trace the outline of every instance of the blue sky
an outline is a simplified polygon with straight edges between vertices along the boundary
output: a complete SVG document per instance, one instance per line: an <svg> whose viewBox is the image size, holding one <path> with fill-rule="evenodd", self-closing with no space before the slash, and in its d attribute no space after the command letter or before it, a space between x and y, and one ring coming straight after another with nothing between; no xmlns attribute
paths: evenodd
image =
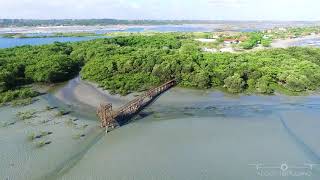
<svg viewBox="0 0 320 180"><path fill-rule="evenodd" d="M129 19L187 19L226 20L320 20L320 0L0 0L0 18L27 18L48 19L57 18L55 19L68 18L106 18Z"/></svg>

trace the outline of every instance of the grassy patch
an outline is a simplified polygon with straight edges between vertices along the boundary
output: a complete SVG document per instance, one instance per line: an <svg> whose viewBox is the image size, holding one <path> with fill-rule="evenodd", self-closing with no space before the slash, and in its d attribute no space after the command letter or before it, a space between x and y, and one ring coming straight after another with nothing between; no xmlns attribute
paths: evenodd
<svg viewBox="0 0 320 180"><path fill-rule="evenodd" d="M36 111L34 110L31 110L23 112L18 112L16 115L17 118L21 120L26 120L31 119L35 117L36 117Z"/></svg>
<svg viewBox="0 0 320 180"><path fill-rule="evenodd" d="M53 142L50 141L40 141L36 143L36 147L40 148L50 144Z"/></svg>
<svg viewBox="0 0 320 180"><path fill-rule="evenodd" d="M32 98L38 96L39 94L38 92L34 91L30 88L19 88L21 89L9 90L4 92L0 92L0 104L3 103L3 104L5 103L12 102L12 106L17 105L17 106L26 104L31 103L32 103Z"/></svg>
<svg viewBox="0 0 320 180"><path fill-rule="evenodd" d="M53 134L52 132L46 131L41 131L41 132L37 134L33 132L28 135L28 140L32 141L36 139L39 139L46 136Z"/></svg>
<svg viewBox="0 0 320 180"><path fill-rule="evenodd" d="M59 117L67 115L71 113L70 111L63 110L59 110L57 114L56 113L56 117Z"/></svg>
<svg viewBox="0 0 320 180"><path fill-rule="evenodd" d="M35 99L28 97L30 98L22 99L14 100L11 102L11 106L15 107L22 106L26 106L31 104L37 100L33 100Z"/></svg>
<svg viewBox="0 0 320 180"><path fill-rule="evenodd" d="M78 134L73 135L73 137L72 138L77 140L83 137L85 137L85 134L78 133Z"/></svg>
<svg viewBox="0 0 320 180"><path fill-rule="evenodd" d="M15 124L17 122L4 122L3 124L2 122L0 126L3 127L7 127Z"/></svg>
<svg viewBox="0 0 320 180"><path fill-rule="evenodd" d="M70 118L65 122L66 125L71 126L75 126L78 124L74 122L74 119Z"/></svg>

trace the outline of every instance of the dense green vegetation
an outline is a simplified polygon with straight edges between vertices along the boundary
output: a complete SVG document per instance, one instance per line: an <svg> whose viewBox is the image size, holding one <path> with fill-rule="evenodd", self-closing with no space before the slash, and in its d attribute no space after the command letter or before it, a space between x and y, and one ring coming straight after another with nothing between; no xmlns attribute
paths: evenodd
<svg viewBox="0 0 320 180"><path fill-rule="evenodd" d="M19 88L21 89L10 90L3 92L0 93L0 104L6 103L15 100L14 103L16 105L22 104L23 103L27 103L22 101L26 100L33 101L27 98L29 98L34 97L38 95L38 93L29 88Z"/></svg>
<svg viewBox="0 0 320 180"><path fill-rule="evenodd" d="M299 27L277 28L271 29L263 31L251 32L209 32L193 33L189 36L197 37L198 38L215 39L215 42L207 43L202 43L203 46L207 48L213 48L220 49L228 46L223 42L228 41L233 41L232 46L233 49L239 52L253 49L256 47L261 46L266 47L270 47L273 40L276 39L282 39L295 38L302 37L310 35L315 35L320 34L320 27L316 26L309 27Z"/></svg>
<svg viewBox="0 0 320 180"><path fill-rule="evenodd" d="M246 40L238 45L244 49L252 49L260 44L265 47L269 47L270 46L272 42L272 38L270 38L265 34L261 32L249 32L251 33L246 33L241 35L246 37Z"/></svg>
<svg viewBox="0 0 320 180"><path fill-rule="evenodd" d="M87 42L67 43L55 43L51 45L37 46L26 46L0 50L0 91L2 100L4 93L16 92L21 86L35 82L53 83L67 80L73 77L82 69L80 73L83 78L98 83L100 87L110 90L110 92L124 95L136 91L142 91L171 79L175 78L179 80L179 85L184 87L207 88L223 87L231 93L260 93L271 94L276 91L295 93L299 93L320 88L320 48L304 48L300 47L284 49L272 49L260 51L234 54L230 53L208 53L202 52L198 42L194 41L190 35L182 33L162 33L147 36L139 35L92 40ZM20 94L16 95L5 95L11 97L26 97ZM16 98L5 98L4 102Z"/></svg>
<svg viewBox="0 0 320 180"><path fill-rule="evenodd" d="M253 92L270 94L277 90L294 93L317 89L319 87L320 73L320 50L315 48L303 48L273 49L239 54L223 53L203 53L199 50L199 46L186 36L175 34L160 34L153 36L120 37L104 40L97 40L93 42L82 45L76 54L81 59L87 62L82 70L81 74L83 78L96 82L101 86L115 93L127 94L133 91L145 89L149 87L173 78L180 79L180 86L201 88L224 87L230 92L234 93L245 92Z"/></svg>
<svg viewBox="0 0 320 180"><path fill-rule="evenodd" d="M39 46L26 46L7 49L0 49L0 103L6 102L17 99L22 99L28 97L32 97L37 94L30 89L20 88L24 85L36 82L52 83L64 81L74 76L80 70L81 62L73 60L69 55L73 51L72 47L65 44L55 43L51 45Z"/></svg>
<svg viewBox="0 0 320 180"><path fill-rule="evenodd" d="M271 36L275 39L282 38L282 39L289 38L293 38L305 36L315 34L319 34L320 32L320 27L318 26L311 26L309 27L299 27L281 28L276 28L271 30L267 30L265 33Z"/></svg>
<svg viewBox="0 0 320 180"><path fill-rule="evenodd" d="M247 40L241 43L240 46L244 49L251 49L255 47L259 44L260 44L263 38L263 34L262 33L252 32L254 33L250 33L246 36L248 36Z"/></svg>
<svg viewBox="0 0 320 180"><path fill-rule="evenodd" d="M302 92L308 90L314 90L319 87L320 69L319 70L320 58L320 53L319 49L303 48L290 48L288 49L273 49L261 51L239 54L229 54L229 56L218 54L207 55L206 59L207 67L206 67L215 81L212 82L217 85L222 85L227 88L230 92L236 93L245 91L269 94L282 89L287 90L287 92Z"/></svg>

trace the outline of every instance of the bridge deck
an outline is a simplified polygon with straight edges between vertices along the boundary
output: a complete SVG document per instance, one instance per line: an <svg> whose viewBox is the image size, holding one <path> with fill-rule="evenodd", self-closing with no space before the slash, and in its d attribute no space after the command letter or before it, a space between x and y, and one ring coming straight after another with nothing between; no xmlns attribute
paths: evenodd
<svg viewBox="0 0 320 180"><path fill-rule="evenodd" d="M142 95L134 99L118 109L117 111L112 110L112 104L101 104L99 108L98 106L97 113L98 117L99 116L101 123L101 127L104 127L109 128L109 127L113 128L119 125L119 121L127 120L127 121L134 115L140 111L145 107L151 103L154 99L172 87L176 85L176 80L172 80L162 84L163 85L151 89Z"/></svg>

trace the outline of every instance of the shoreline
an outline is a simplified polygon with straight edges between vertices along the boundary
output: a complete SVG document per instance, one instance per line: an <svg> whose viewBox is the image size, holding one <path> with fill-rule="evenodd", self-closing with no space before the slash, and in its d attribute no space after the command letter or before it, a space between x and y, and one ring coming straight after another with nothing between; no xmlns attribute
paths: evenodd
<svg viewBox="0 0 320 180"><path fill-rule="evenodd" d="M53 95L60 100L65 103L70 104L80 103L95 109L97 107L102 103L112 103L113 107L117 108L123 105L131 100L135 98L135 95L139 94L138 93L130 94L126 96L115 95L111 95L108 91L104 90L101 88L99 88L97 84L83 80L79 77L79 76L75 78L68 81L67 84L60 88L57 88L57 90L54 90Z"/></svg>
<svg viewBox="0 0 320 180"><path fill-rule="evenodd" d="M61 101L67 104L81 103L92 108L96 108L102 103L111 103L115 109L116 109L137 97L140 93L132 93L123 97L118 94L112 95L108 91L98 87L99 86L95 83L84 80L82 80L79 76L69 81L65 85L52 94ZM296 99L312 97L319 97L319 92L317 91L309 92L305 94L296 95L292 95L281 93L277 91L271 95L265 94L249 93L245 93L232 94L218 88L205 89L185 88L177 86L170 91L173 91L169 94L175 94L176 97L178 97L180 93L185 94L198 94L196 95L212 94L229 98L234 100L249 97L260 97L264 98L268 97L275 98L281 98ZM173 100L164 98L168 101L172 101ZM200 100L202 98L199 96Z"/></svg>
<svg viewBox="0 0 320 180"><path fill-rule="evenodd" d="M131 24L133 25L103 25L83 26L79 25L69 26L41 26L31 27L27 26L17 27L4 27L0 28L0 34L16 33L21 34L27 34L48 33L82 33L80 32L87 33L93 33L97 31L103 31L120 32L125 31L130 28L141 28L143 32L144 31L149 31L153 28L160 27L191 27L195 28L199 27L209 29L207 30L213 31L218 28L223 28L223 25L219 24L212 24L214 25L207 24L184 24L178 25L174 24L156 25L137 25ZM109 32L104 32L107 33Z"/></svg>
<svg viewBox="0 0 320 180"><path fill-rule="evenodd" d="M73 33L82 32L109 31L124 31L129 28L141 28L141 31L153 31L152 28L163 27L181 27L202 28L206 30L200 31L197 30L193 32L210 32L233 31L238 32L259 31L267 29L271 29L277 27L285 27L289 24L279 24L275 22L268 22L264 23L260 22L250 22L252 23L244 22L218 21L215 23L186 23L176 24L172 23L164 24L121 24L99 25L59 25L37 26L8 26L0 27L0 34L9 33L25 33L29 34L40 33L66 33L75 32ZM169 32L175 32L174 30Z"/></svg>

